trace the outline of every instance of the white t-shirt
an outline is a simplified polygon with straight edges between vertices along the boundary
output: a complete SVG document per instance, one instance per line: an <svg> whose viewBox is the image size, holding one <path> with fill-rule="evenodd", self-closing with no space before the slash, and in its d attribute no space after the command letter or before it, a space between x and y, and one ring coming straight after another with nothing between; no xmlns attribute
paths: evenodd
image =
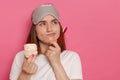
<svg viewBox="0 0 120 80"><path fill-rule="evenodd" d="M60 56L61 62L65 71L66 71L66 73L70 79L80 79L82 80L82 70L81 63L79 55L75 52L67 50L66 50L62 52ZM56 80L54 72L48 61L46 56L42 54L41 54L36 58L35 62L38 66L38 70L37 71L34 75L31 76L31 80ZM24 52L22 51L17 54L16 55L13 63L12 66L10 74L10 80L17 80L19 76L21 71L21 67L23 62L24 56Z"/></svg>

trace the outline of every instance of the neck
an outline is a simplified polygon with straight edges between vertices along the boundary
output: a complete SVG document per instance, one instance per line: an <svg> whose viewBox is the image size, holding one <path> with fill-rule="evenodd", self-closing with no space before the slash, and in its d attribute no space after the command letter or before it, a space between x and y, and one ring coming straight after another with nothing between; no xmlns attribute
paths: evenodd
<svg viewBox="0 0 120 80"><path fill-rule="evenodd" d="M41 42L40 45L40 50L41 54L46 54L44 53L48 50L49 44L46 44Z"/></svg>

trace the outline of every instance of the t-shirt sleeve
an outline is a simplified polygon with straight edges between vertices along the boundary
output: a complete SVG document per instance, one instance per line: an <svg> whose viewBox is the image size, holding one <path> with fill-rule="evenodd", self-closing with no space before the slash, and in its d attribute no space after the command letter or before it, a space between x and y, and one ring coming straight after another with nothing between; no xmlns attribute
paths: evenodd
<svg viewBox="0 0 120 80"><path fill-rule="evenodd" d="M16 55L13 62L11 69L10 75L9 79L10 77L10 80L17 80L19 76L21 71L21 67L19 63L20 61L19 60L19 56L21 55Z"/></svg>
<svg viewBox="0 0 120 80"><path fill-rule="evenodd" d="M82 80L83 79L82 74L82 67L79 55L77 54L75 54L75 55L72 62L70 73L70 79L78 79Z"/></svg>

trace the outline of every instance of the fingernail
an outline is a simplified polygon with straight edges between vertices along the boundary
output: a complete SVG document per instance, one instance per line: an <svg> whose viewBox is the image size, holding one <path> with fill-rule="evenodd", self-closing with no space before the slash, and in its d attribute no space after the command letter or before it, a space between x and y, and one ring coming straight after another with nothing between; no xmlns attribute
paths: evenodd
<svg viewBox="0 0 120 80"><path fill-rule="evenodd" d="M36 55L32 54L32 58L33 57Z"/></svg>

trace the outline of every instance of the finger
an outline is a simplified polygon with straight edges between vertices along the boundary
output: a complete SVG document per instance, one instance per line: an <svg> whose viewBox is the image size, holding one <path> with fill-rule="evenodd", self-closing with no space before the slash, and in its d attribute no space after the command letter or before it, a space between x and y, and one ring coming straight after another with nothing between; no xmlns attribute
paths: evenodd
<svg viewBox="0 0 120 80"><path fill-rule="evenodd" d="M28 67L29 67L29 63L28 62L24 62L22 66L22 70L26 72Z"/></svg>
<svg viewBox="0 0 120 80"><path fill-rule="evenodd" d="M37 70L37 65L35 63L34 66L32 67L32 71L34 74Z"/></svg>
<svg viewBox="0 0 120 80"><path fill-rule="evenodd" d="M30 65L29 63L29 73L32 73L33 72L33 68L34 66L32 62Z"/></svg>
<svg viewBox="0 0 120 80"><path fill-rule="evenodd" d="M26 67L28 64L27 59L28 58L24 57L23 65L21 66Z"/></svg>
<svg viewBox="0 0 120 80"><path fill-rule="evenodd" d="M28 72L32 73L35 73L35 69L36 65L37 64L33 63L30 65L30 71Z"/></svg>
<svg viewBox="0 0 120 80"><path fill-rule="evenodd" d="M51 46L50 45L48 49L53 51L54 49L55 51L55 47Z"/></svg>
<svg viewBox="0 0 120 80"><path fill-rule="evenodd" d="M28 63L31 63L33 57L31 55L27 60Z"/></svg>
<svg viewBox="0 0 120 80"><path fill-rule="evenodd" d="M49 56L52 52L51 50L47 50L45 54L47 55L45 56Z"/></svg>
<svg viewBox="0 0 120 80"><path fill-rule="evenodd" d="M48 49L46 53L53 53L51 52L53 51Z"/></svg>
<svg viewBox="0 0 120 80"><path fill-rule="evenodd" d="M33 54L28 58L27 62L30 63L35 62L37 55Z"/></svg>
<svg viewBox="0 0 120 80"><path fill-rule="evenodd" d="M37 64L34 65L36 65L34 69L35 69L35 73L38 69L38 68Z"/></svg>
<svg viewBox="0 0 120 80"><path fill-rule="evenodd" d="M60 48L57 42L52 42L52 45L56 48Z"/></svg>
<svg viewBox="0 0 120 80"><path fill-rule="evenodd" d="M27 60L27 58L25 56L23 62L26 62Z"/></svg>
<svg viewBox="0 0 120 80"><path fill-rule="evenodd" d="M34 63L36 59L36 55L32 54L32 58L31 62Z"/></svg>

